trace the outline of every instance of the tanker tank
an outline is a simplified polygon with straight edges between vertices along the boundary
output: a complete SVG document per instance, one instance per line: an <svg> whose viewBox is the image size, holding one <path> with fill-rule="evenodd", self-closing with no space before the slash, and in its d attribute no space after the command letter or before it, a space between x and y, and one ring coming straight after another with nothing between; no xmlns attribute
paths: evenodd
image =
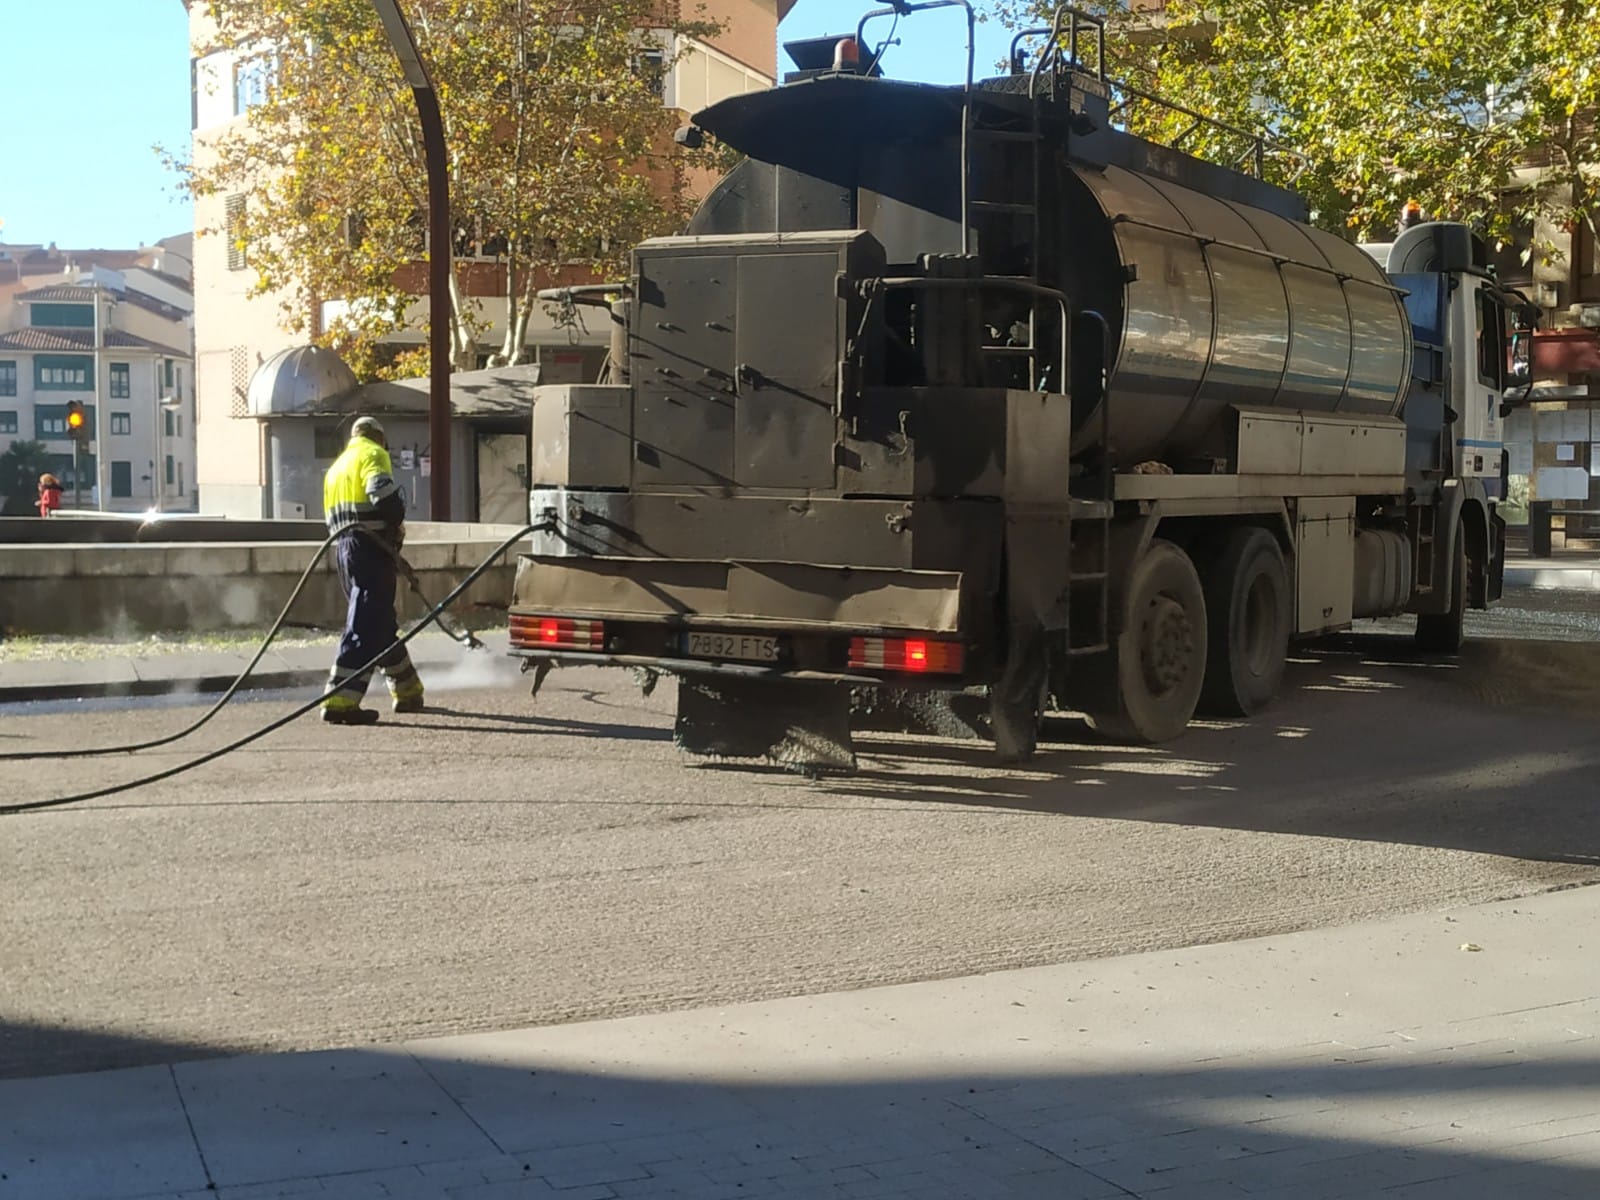
<svg viewBox="0 0 1600 1200"><path fill-rule="evenodd" d="M1071 164L1067 205L1074 234L1068 243L1102 248L1062 262L1064 288L1084 305L1108 313L1117 342L1108 374L1111 439L1123 458L1175 460L1211 451L1229 405L1390 416L1399 411L1410 372L1411 338L1401 294L1359 248L1325 232L1246 203L1209 196L1159 177L1111 165L1098 170ZM1092 445L1101 427L1096 413L1080 417L1077 451Z"/></svg>
<svg viewBox="0 0 1600 1200"><path fill-rule="evenodd" d="M1410 372L1411 335L1401 293L1359 248L1308 224L1300 197L1253 178L1133 137L1111 126L1104 97L1087 90L1042 102L1039 226L1027 253L1039 260L1030 274L1064 293L1071 311L1093 310L1105 316L1111 333L1106 376L1114 457L1125 465L1152 458L1175 463L1223 456L1230 405L1392 416L1402 404ZM1000 237L987 237L976 214L966 239L961 231L962 89L829 75L726 100L696 115L696 125L749 156L707 198L688 229L689 234L782 233L861 228L883 243L891 272L914 272L923 256L977 252L989 274L1006 275ZM979 82L971 96L975 126L1028 128L1034 116L1013 78ZM971 157L974 194L989 194L992 210L1032 208L1032 180L1007 174L977 150ZM1096 449L1104 426L1087 404L1075 413L1074 456Z"/></svg>

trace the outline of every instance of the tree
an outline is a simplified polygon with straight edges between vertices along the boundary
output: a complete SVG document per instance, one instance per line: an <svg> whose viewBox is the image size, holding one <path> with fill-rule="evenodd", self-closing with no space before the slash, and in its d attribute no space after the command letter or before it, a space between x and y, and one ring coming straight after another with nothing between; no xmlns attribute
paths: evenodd
<svg viewBox="0 0 1600 1200"><path fill-rule="evenodd" d="M7 516L26 515L34 511L38 477L53 468L53 457L45 443L31 440L19 440L13 442L0 457L0 496L5 497L0 513Z"/></svg>
<svg viewBox="0 0 1600 1200"><path fill-rule="evenodd" d="M452 365L470 369L485 320L466 283L468 272L492 272L508 311L497 363L521 362L536 289L556 281L615 271L634 241L679 227L689 208L681 163L669 153L673 116L661 103L660 88L680 35L707 37L715 27L663 15L655 0L408 0L406 11L439 96L449 155L450 198L458 257L452 275ZM196 55L230 47L245 53L235 77L259 89L243 127L218 137L202 165L178 163L196 196L243 194L224 227L201 231L228 237L256 273L255 294L280 293L288 327L305 330L314 304L338 298L349 303L324 337L364 376L377 372L376 344L403 328L425 274L416 266L438 247L423 247L427 202L421 137L411 96L369 0L207 0L216 35Z"/></svg>
<svg viewBox="0 0 1600 1200"><path fill-rule="evenodd" d="M1600 99L1598 11L1592 0L1559 0L1541 6L1495 0L1465 6L1451 0L1169 0L1159 11L1112 9L1110 74L1234 125L1263 130L1281 147L1268 157L1267 176L1306 195L1316 223L1351 237L1387 240L1406 201L1415 200L1432 215L1469 222L1491 237L1505 236L1515 221L1595 225L1595 169L1600 160L1592 115ZM1134 130L1174 137L1191 125L1191 118L1137 102L1125 114ZM1239 139L1216 128L1200 127L1188 135L1184 149L1229 158L1239 152Z"/></svg>

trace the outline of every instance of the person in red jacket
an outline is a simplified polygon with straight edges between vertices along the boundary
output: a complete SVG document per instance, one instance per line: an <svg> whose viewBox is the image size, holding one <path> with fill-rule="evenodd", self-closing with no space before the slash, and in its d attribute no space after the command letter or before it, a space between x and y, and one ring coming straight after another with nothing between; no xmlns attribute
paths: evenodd
<svg viewBox="0 0 1600 1200"><path fill-rule="evenodd" d="M61 508L63 487L53 474L45 473L39 477L37 506L41 517L48 517Z"/></svg>

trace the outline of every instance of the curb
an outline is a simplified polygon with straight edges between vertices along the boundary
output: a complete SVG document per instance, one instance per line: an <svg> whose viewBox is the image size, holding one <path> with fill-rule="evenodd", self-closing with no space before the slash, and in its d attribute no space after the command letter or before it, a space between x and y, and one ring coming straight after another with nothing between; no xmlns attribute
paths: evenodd
<svg viewBox="0 0 1600 1200"><path fill-rule="evenodd" d="M1600 569L1585 567L1515 567L1507 565L1504 574L1504 581L1507 586L1515 586L1536 590L1566 590L1577 591L1600 590Z"/></svg>
<svg viewBox="0 0 1600 1200"><path fill-rule="evenodd" d="M0 704L53 700L142 697L175 694L214 694L226 691L237 680L237 675L209 675L199 677L72 683L49 683L0 686ZM276 690L325 683L328 670L324 669L281 671L252 674L241 687L240 691Z"/></svg>

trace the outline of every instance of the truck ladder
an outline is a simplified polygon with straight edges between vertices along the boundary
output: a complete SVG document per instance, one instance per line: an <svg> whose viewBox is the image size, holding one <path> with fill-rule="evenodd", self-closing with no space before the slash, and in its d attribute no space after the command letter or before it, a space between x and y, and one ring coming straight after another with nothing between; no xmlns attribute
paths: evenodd
<svg viewBox="0 0 1600 1200"><path fill-rule="evenodd" d="M1112 344L1111 326L1102 313L1081 310L1073 319L1071 348L1073 403L1088 402L1091 397L1098 399L1101 455L1094 477L1094 494L1090 497L1074 497L1071 504L1072 554L1065 652L1069 657L1104 652L1110 647L1110 603L1112 527L1115 510L1115 488L1110 429L1111 396L1105 385ZM1080 640L1081 621L1071 619L1088 609L1089 627ZM1095 367L1098 378L1077 378L1085 363ZM1093 599L1085 603L1085 592Z"/></svg>
<svg viewBox="0 0 1600 1200"><path fill-rule="evenodd" d="M987 277L1050 287L1042 275L1040 196L1043 149L1038 107L1035 101L1025 129L999 128L975 123L969 130L969 146L981 152L974 157L986 168L968 183L970 219L977 231L980 257ZM980 347L983 385L1021 386L1028 390L1064 390L1064 382L1048 380L1041 372L1039 340L1043 299L1036 293L1030 295L1024 339L987 344ZM977 194L987 183L989 195ZM993 193L996 189L1009 196L1003 199ZM1026 182L1020 189L1014 185L1019 178ZM965 168L971 173L971 158Z"/></svg>

